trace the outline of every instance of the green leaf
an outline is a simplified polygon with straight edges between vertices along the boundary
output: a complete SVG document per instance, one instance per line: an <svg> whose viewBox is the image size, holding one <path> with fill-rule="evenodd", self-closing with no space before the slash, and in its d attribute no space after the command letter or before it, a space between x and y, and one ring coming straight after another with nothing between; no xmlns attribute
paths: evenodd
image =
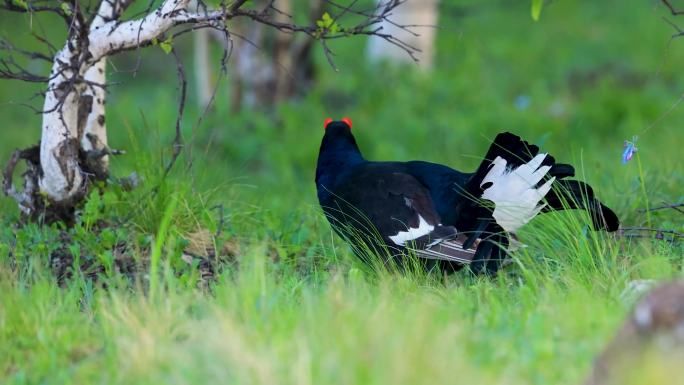
<svg viewBox="0 0 684 385"><path fill-rule="evenodd" d="M327 11L322 16L320 20L316 21L316 24L319 28L318 32L321 34L328 32L332 34L336 34L342 31L340 27L330 15Z"/></svg>
<svg viewBox="0 0 684 385"><path fill-rule="evenodd" d="M323 27L327 28L331 27L334 22L334 20L333 20L328 12L325 12L322 16Z"/></svg>
<svg viewBox="0 0 684 385"><path fill-rule="evenodd" d="M72 15L72 12L70 7L69 4L65 3L61 3L60 6L60 7L65 14L65 15L70 16ZM23 0L18 0L21 1Z"/></svg>
<svg viewBox="0 0 684 385"><path fill-rule="evenodd" d="M170 37L163 41L158 43L161 49L167 54L168 54L172 51L173 47L172 45L173 41L171 35Z"/></svg>
<svg viewBox="0 0 684 385"><path fill-rule="evenodd" d="M531 13L532 18L534 21L538 21L540 16L541 11L543 6L543 0L532 0Z"/></svg>
<svg viewBox="0 0 684 385"><path fill-rule="evenodd" d="M29 10L27 2L24 0L12 0L11 3L16 6L20 7L26 10Z"/></svg>

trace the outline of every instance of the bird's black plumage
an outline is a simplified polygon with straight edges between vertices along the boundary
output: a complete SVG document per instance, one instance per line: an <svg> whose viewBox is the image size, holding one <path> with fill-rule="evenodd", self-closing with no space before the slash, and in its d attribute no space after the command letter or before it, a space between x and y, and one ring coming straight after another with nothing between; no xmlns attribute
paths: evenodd
<svg viewBox="0 0 684 385"><path fill-rule="evenodd" d="M335 231L350 242L360 257L367 258L369 254L390 256L394 261L401 262L408 251L448 271L454 271L469 263L474 272L496 273L505 257L512 232L539 212L572 208L586 209L590 212L596 229L617 230L619 223L616 215L596 199L590 186L580 181L562 179L574 175L573 166L556 163L553 157L539 153L539 148L510 133L498 134L475 173L463 173L443 165L420 161L402 162L373 162L364 159L351 132L351 123L346 120L327 123L319 154L316 175L316 185L320 205ZM520 203L521 208L505 206L508 202ZM546 205L536 205L544 197Z"/></svg>

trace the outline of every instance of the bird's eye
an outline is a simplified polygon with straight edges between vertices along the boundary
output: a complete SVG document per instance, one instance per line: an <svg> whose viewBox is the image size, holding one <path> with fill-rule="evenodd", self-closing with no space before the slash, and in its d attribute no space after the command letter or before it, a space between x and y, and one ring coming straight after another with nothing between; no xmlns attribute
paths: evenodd
<svg viewBox="0 0 684 385"><path fill-rule="evenodd" d="M327 127L333 120L334 119L327 117L324 121L324 129L327 129Z"/></svg>

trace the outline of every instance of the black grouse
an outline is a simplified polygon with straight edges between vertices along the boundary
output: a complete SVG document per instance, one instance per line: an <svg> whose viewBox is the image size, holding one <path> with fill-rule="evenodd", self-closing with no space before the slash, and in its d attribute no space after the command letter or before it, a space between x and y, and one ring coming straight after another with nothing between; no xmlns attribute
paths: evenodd
<svg viewBox="0 0 684 385"><path fill-rule="evenodd" d="M468 264L473 272L492 274L498 270L513 247L515 231L541 212L574 208L587 210L591 215L595 230L616 231L620 225L616 214L595 198L591 186L580 181L564 179L575 175L572 165L556 163L555 159L512 133L498 134L475 173L463 173L443 165L421 161L397 162L375 162L364 159L351 132L351 119L345 118L340 121L326 120L316 169L316 185L319 202L333 229L351 244L356 255L368 262L370 256L385 256L384 263L394 261L401 266L412 253L429 268L437 266L450 273Z"/></svg>

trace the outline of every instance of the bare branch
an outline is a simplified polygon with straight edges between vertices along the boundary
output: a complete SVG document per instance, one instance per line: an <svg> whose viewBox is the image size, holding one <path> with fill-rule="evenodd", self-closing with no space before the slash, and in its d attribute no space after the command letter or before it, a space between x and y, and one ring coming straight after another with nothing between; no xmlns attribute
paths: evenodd
<svg viewBox="0 0 684 385"><path fill-rule="evenodd" d="M14 52L23 56L29 59L34 59L46 61L50 63L52 62L52 57L41 53L40 52L28 51L17 48L8 41L4 39L0 39L0 51Z"/></svg>
<svg viewBox="0 0 684 385"><path fill-rule="evenodd" d="M618 230L617 235L618 237L633 238L647 238L672 242L679 241L684 239L684 234L673 230L665 229L642 227L625 227Z"/></svg>
<svg viewBox="0 0 684 385"><path fill-rule="evenodd" d="M172 147L172 157L171 159L165 168L164 173L164 177L168 174L175 163L181 152L183 147L181 126L184 113L186 100L187 82L183 64L175 49L172 49L172 53L176 60L178 77L180 89L180 95L177 119L175 129L175 135Z"/></svg>
<svg viewBox="0 0 684 385"><path fill-rule="evenodd" d="M51 56L54 56L57 51L57 48L44 37L37 35L36 33L32 33L32 37L33 36L40 42L46 45L49 51Z"/></svg>
<svg viewBox="0 0 684 385"><path fill-rule="evenodd" d="M651 208L647 211L655 211L668 209L672 209L681 213L684 214L684 210L680 208L684 207L684 203L680 203L678 204L667 204L660 206ZM641 212L645 212L648 210L642 209L644 210L640 210Z"/></svg>
<svg viewBox="0 0 684 385"><path fill-rule="evenodd" d="M11 56L7 58L0 58L0 79L4 79L19 80L27 82L40 83L45 83L50 80L48 77L37 75L29 71L14 61L14 60Z"/></svg>
<svg viewBox="0 0 684 385"><path fill-rule="evenodd" d="M237 0L229 7L228 11L231 13L235 12L237 10L243 6L247 1L248 0Z"/></svg>
<svg viewBox="0 0 684 385"><path fill-rule="evenodd" d="M417 49L397 39L390 34L383 33L379 24L386 21L407 31L409 26L398 25L390 20L391 11L404 2L400 0L393 0L379 4L371 11L360 11L353 9L356 0L348 6L332 3L341 11L332 17L336 21L347 14L363 15L365 18L351 28L338 28L334 31L313 24L303 25L278 20L268 11L274 9L271 3L262 10L241 8L247 2L242 0L236 1L229 7L215 10L204 10L200 12L188 12L187 7L189 0L166 0L156 11L147 14L141 18L124 22L110 21L92 31L89 37L90 61L95 62L104 56L149 45L172 27L183 24L193 24L197 28L240 17L249 19L287 33L302 33L320 41L358 35L377 36L402 49L415 60ZM324 51L330 61L332 51L324 45Z"/></svg>
<svg viewBox="0 0 684 385"><path fill-rule="evenodd" d="M12 198L17 202L22 213L28 215L33 214L35 201L34 197L38 191L37 177L39 166L38 154L39 148L37 145L23 150L16 150L13 154L5 168L3 174L3 191L5 195ZM18 191L14 186L12 180L17 163L22 159L26 161L27 166L27 170L24 175L24 187L22 191Z"/></svg>
<svg viewBox="0 0 684 385"><path fill-rule="evenodd" d="M276 20L263 11L237 9L233 17L246 17L258 22L275 28L282 32L295 33L302 33L320 41L341 38L358 35L375 36L383 39L389 43L396 46L406 52L414 61L419 61L415 55L419 50L387 33L383 33L380 25L384 20L395 26L407 31L409 26L401 25L391 21L390 17L393 10L404 2L404 0L390 0L385 3L379 2L373 10L360 11L353 9L356 0L352 1L348 7L328 0L329 3L339 9L341 13L331 16L335 23L343 16L348 13L364 16L364 19L351 28L338 27L335 32L327 28L322 28L314 24L310 25L300 25ZM335 67L332 63L332 52L327 45L323 44L324 53L334 69Z"/></svg>
<svg viewBox="0 0 684 385"><path fill-rule="evenodd" d="M679 15L684 14L684 11L678 10L677 10L670 4L669 0L661 0L664 4L670 11L672 14L672 15L676 16Z"/></svg>
<svg viewBox="0 0 684 385"><path fill-rule="evenodd" d="M126 154L125 150L113 149L106 146L98 149L92 150L86 152L86 157L92 160L97 160L105 156L113 155L113 156Z"/></svg>
<svg viewBox="0 0 684 385"><path fill-rule="evenodd" d="M37 6L29 2L26 2L25 5L20 5L20 3L16 3L11 0L4 0L0 5L0 9L12 12L21 13L38 13L45 12L54 13L58 15L67 20L69 17L60 6Z"/></svg>

